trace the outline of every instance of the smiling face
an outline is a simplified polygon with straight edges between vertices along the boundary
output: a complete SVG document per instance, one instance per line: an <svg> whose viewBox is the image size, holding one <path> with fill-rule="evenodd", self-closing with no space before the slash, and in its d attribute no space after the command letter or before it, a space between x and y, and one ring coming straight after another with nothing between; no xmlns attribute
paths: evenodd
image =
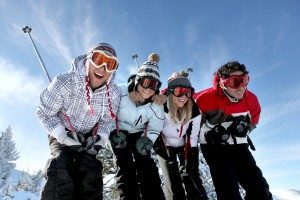
<svg viewBox="0 0 300 200"><path fill-rule="evenodd" d="M172 102L179 108L183 107L186 103L188 101L188 97L185 96L187 95L184 95L180 97L176 97L175 95L171 94L170 93L172 100Z"/></svg>
<svg viewBox="0 0 300 200"><path fill-rule="evenodd" d="M93 90L94 90L102 86L107 82L110 77L112 73L110 73L106 71L104 66L97 68L89 62L87 63L89 66L89 73L90 85L92 89Z"/></svg>
<svg viewBox="0 0 300 200"><path fill-rule="evenodd" d="M242 99L247 88L247 86L241 85L239 87L235 88L233 88L229 86L225 85L221 82L220 83L220 87L225 90L228 94L236 99ZM242 75L245 74L241 71L237 71L230 73L229 77L230 76L238 75Z"/></svg>
<svg viewBox="0 0 300 200"><path fill-rule="evenodd" d="M146 89L140 86L140 84L138 84L137 89L137 90L144 100L148 99L149 98L154 95L155 91L149 88Z"/></svg>

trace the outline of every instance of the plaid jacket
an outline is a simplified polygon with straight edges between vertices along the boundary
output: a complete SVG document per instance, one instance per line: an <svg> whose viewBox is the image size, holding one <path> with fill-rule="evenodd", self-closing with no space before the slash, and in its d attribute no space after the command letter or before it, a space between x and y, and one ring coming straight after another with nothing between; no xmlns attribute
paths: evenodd
<svg viewBox="0 0 300 200"><path fill-rule="evenodd" d="M49 133L62 130L69 127L69 124L62 114L63 112L69 117L70 121L76 132L84 133L84 134L92 130L96 123L99 122L97 133L102 138L104 145L107 141L110 133L115 127L115 120L112 119L109 107L109 103L106 86L96 89L94 92L90 90L90 97L91 105L94 110L94 114L89 115L85 85L85 70L84 61L86 54L78 57L73 61L71 70L67 73L59 75L55 78L48 87L43 90L40 96L40 103L37 108L36 115L38 119L46 128ZM111 103L113 113L117 113L120 100L121 91L114 82L115 74L114 72L109 83L109 96Z"/></svg>

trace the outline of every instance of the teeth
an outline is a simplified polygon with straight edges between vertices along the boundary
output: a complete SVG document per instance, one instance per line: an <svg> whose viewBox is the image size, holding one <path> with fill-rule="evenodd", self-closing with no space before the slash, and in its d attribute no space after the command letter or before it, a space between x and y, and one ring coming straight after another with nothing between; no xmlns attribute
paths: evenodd
<svg viewBox="0 0 300 200"><path fill-rule="evenodd" d="M95 75L102 77L104 76L101 74L95 73Z"/></svg>

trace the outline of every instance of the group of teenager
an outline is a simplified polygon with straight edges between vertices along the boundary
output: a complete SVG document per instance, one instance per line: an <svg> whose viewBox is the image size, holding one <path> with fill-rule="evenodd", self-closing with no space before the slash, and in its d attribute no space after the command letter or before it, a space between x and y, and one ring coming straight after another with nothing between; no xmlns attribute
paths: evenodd
<svg viewBox="0 0 300 200"><path fill-rule="evenodd" d="M213 76L213 86L196 94L186 71L174 72L167 81L167 88L162 89L158 63L160 58L157 54L149 55L148 60L139 67L136 74L129 76L127 84L117 85L114 81L119 64L116 52L112 46L106 43L101 43L91 48L86 55L77 56L72 63L72 68L69 72L56 76L49 86L42 91L36 113L37 117L47 130L52 158L48 160L45 170L46 181L41 194L41 200L103 200L103 193L102 162L96 157L99 150L110 143L116 160L117 170L115 178L121 200L205 200L209 199L199 173L199 149L202 153L209 167L218 200L271 200L272 196L269 187L249 149L255 149L249 137L249 133L254 129L259 120L261 110L257 97L246 88L249 81L249 73L244 65L236 61L230 61L219 68ZM245 191L245 198L240 195L240 185ZM159 167L161 171L163 183L159 174ZM154 159L155 155L158 161L158 167Z"/></svg>

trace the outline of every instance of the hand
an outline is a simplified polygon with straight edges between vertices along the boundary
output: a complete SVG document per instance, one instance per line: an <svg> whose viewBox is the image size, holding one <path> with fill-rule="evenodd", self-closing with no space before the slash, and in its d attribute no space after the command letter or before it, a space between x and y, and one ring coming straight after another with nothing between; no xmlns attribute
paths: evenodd
<svg viewBox="0 0 300 200"><path fill-rule="evenodd" d="M248 118L247 119L248 115L246 116L232 117L231 120L232 120L232 124L227 128L227 131L234 136L239 137L246 137L251 128L250 125L249 121L251 121Z"/></svg>
<svg viewBox="0 0 300 200"><path fill-rule="evenodd" d="M101 137L98 135L94 136L89 136L86 140L86 144L84 148L85 151L86 149L86 152L92 155L96 155L97 153L101 148Z"/></svg>
<svg viewBox="0 0 300 200"><path fill-rule="evenodd" d="M138 152L142 155L147 155L149 151L153 148L153 142L148 138L144 136L143 136L137 140L136 144L136 148Z"/></svg>
<svg viewBox="0 0 300 200"><path fill-rule="evenodd" d="M77 134L76 132L67 131L63 130L63 131L57 134L55 134L51 135L56 138L59 143L66 146L78 147L78 148L82 147L82 146L78 139Z"/></svg>
<svg viewBox="0 0 300 200"><path fill-rule="evenodd" d="M112 133L111 131L110 138L110 140L114 147L118 149L122 149L126 147L127 145L127 139L125 134L121 131L117 132L115 129Z"/></svg>
<svg viewBox="0 0 300 200"><path fill-rule="evenodd" d="M220 124L218 124L211 130L205 133L205 138L207 143L210 144L220 144L226 142L229 138L230 136L226 129Z"/></svg>

